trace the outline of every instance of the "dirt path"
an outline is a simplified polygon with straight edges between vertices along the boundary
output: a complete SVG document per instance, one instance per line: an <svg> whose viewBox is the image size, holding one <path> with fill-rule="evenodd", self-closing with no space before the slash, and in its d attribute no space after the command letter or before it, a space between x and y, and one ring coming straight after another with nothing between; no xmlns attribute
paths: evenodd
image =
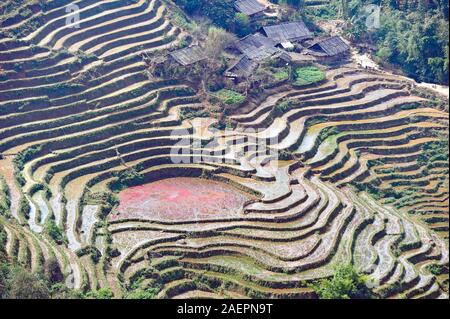
<svg viewBox="0 0 450 319"><path fill-rule="evenodd" d="M418 87L425 88L430 90L448 99L449 97L449 87L447 86L430 83L422 82L420 83L413 79L405 76L396 74L393 72L386 70L371 58L371 56L367 53L359 53L356 49L352 49L352 57L353 61L363 68L367 69L371 69L383 72L383 73L396 76L400 79L403 79L411 82Z"/></svg>
<svg viewBox="0 0 450 319"><path fill-rule="evenodd" d="M353 47L349 41L345 41L352 47L352 52L351 56L353 61L362 68L375 70L380 71L387 74L396 76L402 79L413 82L416 86L428 89L443 96L448 99L449 97L449 87L447 86L430 83L424 83L426 82L419 83L413 79L408 77L396 74L395 73L385 69L372 59L369 53L360 53L357 49ZM331 35L341 35L345 24L343 20L337 19L335 20L328 20L318 21L317 25L326 32Z"/></svg>

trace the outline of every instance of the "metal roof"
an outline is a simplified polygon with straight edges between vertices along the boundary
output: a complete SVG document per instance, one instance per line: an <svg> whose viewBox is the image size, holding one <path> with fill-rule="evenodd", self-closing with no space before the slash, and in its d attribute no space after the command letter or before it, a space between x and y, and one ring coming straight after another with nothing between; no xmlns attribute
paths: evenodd
<svg viewBox="0 0 450 319"><path fill-rule="evenodd" d="M258 33L248 36L238 41L235 45L238 50L245 55L250 59L259 61L271 56L279 51L276 47L276 43L272 40Z"/></svg>
<svg viewBox="0 0 450 319"><path fill-rule="evenodd" d="M206 59L206 55L204 54L204 50L198 46L193 46L189 47L174 51L170 53L170 56L183 66L187 66L196 63L205 59Z"/></svg>
<svg viewBox="0 0 450 319"><path fill-rule="evenodd" d="M275 41L277 44L280 43L292 41L298 41L310 38L314 35L311 32L301 20L296 22L288 22L276 25L267 26L263 27L263 31L266 35L268 37Z"/></svg>
<svg viewBox="0 0 450 319"><path fill-rule="evenodd" d="M265 10L266 6L258 1L256 0L237 0L234 4L236 10L249 16L259 13Z"/></svg>
<svg viewBox="0 0 450 319"><path fill-rule="evenodd" d="M333 36L335 37L326 38L318 40L311 44L309 48L317 50L317 49L323 51L326 55L330 56L334 56L348 51L350 48L347 43L344 42L343 39L338 36Z"/></svg>
<svg viewBox="0 0 450 319"><path fill-rule="evenodd" d="M244 55L232 66L226 71L226 75L228 76L237 77L246 77L250 76L257 67L258 65L259 64L254 61L250 60L247 56Z"/></svg>

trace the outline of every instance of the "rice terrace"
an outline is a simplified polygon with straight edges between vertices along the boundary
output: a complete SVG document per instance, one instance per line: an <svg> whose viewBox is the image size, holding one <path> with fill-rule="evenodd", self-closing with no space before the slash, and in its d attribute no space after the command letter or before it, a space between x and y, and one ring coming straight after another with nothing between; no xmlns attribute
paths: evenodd
<svg viewBox="0 0 450 319"><path fill-rule="evenodd" d="M448 0L372 1L352 0L2 0L0 10L0 299L204 299L287 299L449 299L449 217Z"/></svg>

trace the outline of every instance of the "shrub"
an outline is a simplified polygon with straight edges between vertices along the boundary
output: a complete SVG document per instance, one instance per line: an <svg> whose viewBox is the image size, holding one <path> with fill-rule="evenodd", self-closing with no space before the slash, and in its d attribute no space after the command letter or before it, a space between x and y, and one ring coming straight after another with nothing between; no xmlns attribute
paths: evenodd
<svg viewBox="0 0 450 319"><path fill-rule="evenodd" d="M131 168L123 171L118 174L117 178L118 179L111 184L111 189L114 191L120 191L124 189L129 187L138 185L143 183L144 181L144 176L139 173L136 169Z"/></svg>
<svg viewBox="0 0 450 319"><path fill-rule="evenodd" d="M28 200L25 196L20 199L18 211L20 216L22 216L27 220L29 219L30 215L31 208L29 204Z"/></svg>
<svg viewBox="0 0 450 319"><path fill-rule="evenodd" d="M55 258L48 259L45 265L45 271L46 277L49 282L53 284L62 282L64 280L64 276L61 270L60 266L58 262Z"/></svg>
<svg viewBox="0 0 450 319"><path fill-rule="evenodd" d="M284 114L289 111L292 107L292 101L283 101L279 103L274 107L274 114L278 116L280 116Z"/></svg>
<svg viewBox="0 0 450 319"><path fill-rule="evenodd" d="M139 289L135 290L128 294L126 298L129 299L155 299L159 291L157 288L149 288L145 290L141 289Z"/></svg>
<svg viewBox="0 0 450 319"><path fill-rule="evenodd" d="M86 297L92 299L111 299L115 296L110 288L100 288L102 289L90 291L86 295Z"/></svg>
<svg viewBox="0 0 450 319"><path fill-rule="evenodd" d="M209 114L206 110L202 109L182 108L181 108L179 112L180 116L180 120L192 119L202 117L207 117L210 115Z"/></svg>
<svg viewBox="0 0 450 319"><path fill-rule="evenodd" d="M327 127L322 130L321 131L318 138L319 141L322 142L329 138L330 137L339 134L340 130L335 126L330 126L332 127Z"/></svg>
<svg viewBox="0 0 450 319"><path fill-rule="evenodd" d="M4 179L0 177L0 215L7 216L5 217L10 217L10 204L11 206L10 197L10 193L9 188Z"/></svg>
<svg viewBox="0 0 450 319"><path fill-rule="evenodd" d="M346 264L348 265L340 265L335 268L335 272L333 278L320 280L319 282L312 285L312 287L321 299L371 299L371 294L365 283L365 278L356 271L353 267L354 266Z"/></svg>
<svg viewBox="0 0 450 319"><path fill-rule="evenodd" d="M283 150L279 152L279 157L278 155L279 160L285 161L290 160L292 160L294 156L293 155L290 151L286 150Z"/></svg>
<svg viewBox="0 0 450 319"><path fill-rule="evenodd" d="M441 265L434 264L427 266L427 268L432 275L438 276L447 272L448 272L448 267L447 270L446 270L444 265Z"/></svg>
<svg viewBox="0 0 450 319"><path fill-rule="evenodd" d="M242 103L246 100L245 96L239 93L232 90L225 89L221 89L213 94L215 96L214 97L218 98L221 102L227 105L237 105Z"/></svg>
<svg viewBox="0 0 450 319"><path fill-rule="evenodd" d="M12 272L12 277L9 282L10 290L7 298L16 299L50 299L50 293L44 282L28 271L24 269L20 269Z"/></svg>
<svg viewBox="0 0 450 319"><path fill-rule="evenodd" d="M289 71L285 68L278 70L277 72L273 73L273 77L278 81L283 81L289 78Z"/></svg>
<svg viewBox="0 0 450 319"><path fill-rule="evenodd" d="M90 255L92 261L96 264L100 261L101 256L102 256L100 251L96 248L92 246L88 246L80 249L76 252L77 256L80 257L87 255Z"/></svg>
<svg viewBox="0 0 450 319"><path fill-rule="evenodd" d="M44 229L45 228L46 233L57 243L60 244L67 242L64 234L62 230L58 226L54 220L50 219L46 222Z"/></svg>

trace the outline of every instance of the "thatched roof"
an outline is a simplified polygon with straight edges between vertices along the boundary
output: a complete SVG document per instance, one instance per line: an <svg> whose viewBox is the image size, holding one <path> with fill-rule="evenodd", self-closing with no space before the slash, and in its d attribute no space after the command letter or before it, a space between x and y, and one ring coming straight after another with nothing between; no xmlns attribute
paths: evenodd
<svg viewBox="0 0 450 319"><path fill-rule="evenodd" d="M179 63L184 66L192 65L193 64L203 60L206 59L206 55L204 54L204 50L198 46L192 46L190 47L189 47L174 51L170 53L170 56Z"/></svg>
<svg viewBox="0 0 450 319"><path fill-rule="evenodd" d="M269 57L278 52L279 50L275 47L276 43L270 39L260 34L256 33L248 36L238 41L235 45L238 50L245 55L250 59L259 61Z"/></svg>
<svg viewBox="0 0 450 319"><path fill-rule="evenodd" d="M265 5L256 0L237 0L234 5L236 10L248 16L251 16L258 13L262 12L266 9Z"/></svg>
<svg viewBox="0 0 450 319"><path fill-rule="evenodd" d="M225 75L231 77L249 77L257 67L258 65L259 64L254 61L250 60L247 56L244 55L233 65L225 72Z"/></svg>
<svg viewBox="0 0 450 319"><path fill-rule="evenodd" d="M328 56L334 56L345 53L350 50L350 48L347 43L344 42L343 39L338 36L333 36L335 37L323 38L325 39L320 39L312 43L308 48L325 54Z"/></svg>
<svg viewBox="0 0 450 319"><path fill-rule="evenodd" d="M280 24L263 27L263 31L267 37L274 41L278 44L291 41L300 41L305 39L312 38L313 34L311 32L301 20L296 22L288 22Z"/></svg>

